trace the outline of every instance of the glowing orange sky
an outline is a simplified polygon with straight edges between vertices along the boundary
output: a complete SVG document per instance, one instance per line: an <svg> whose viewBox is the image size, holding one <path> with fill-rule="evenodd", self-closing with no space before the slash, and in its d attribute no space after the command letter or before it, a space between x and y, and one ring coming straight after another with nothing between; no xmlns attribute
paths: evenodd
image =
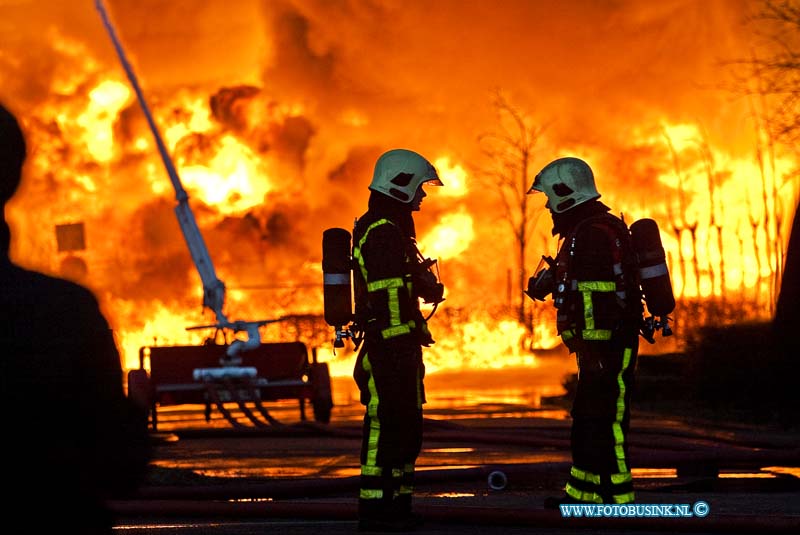
<svg viewBox="0 0 800 535"><path fill-rule="evenodd" d="M673 169L662 131L703 133L729 179L730 204L748 194L746 162L754 162L755 132L747 100L727 90L732 80L724 62L744 57L759 42L743 21L755 3L735 0L595 1L260 1L202 1L108 0L108 8L166 137L176 136L171 148L183 164L184 182L192 181L190 163L207 163L232 139L231 154L248 163L257 203L238 208L192 194L198 217L221 276L232 286L260 283L319 283L320 232L331 225L348 228L365 207L372 165L379 152L397 146L412 148L466 175L460 195L432 190L417 221L419 235L437 234L441 220L465 226L464 214L470 214L470 247L441 263L452 307L505 301L507 269L513 267L513 246L490 187L470 171L481 162L478 136L497 127L491 96L497 88L536 125L548 125L533 154L532 173L556 157L573 153L591 161L604 200L618 211L664 219L663 203ZM78 117L87 116L89 92L107 80L127 84L93 1L0 0L0 98L19 115L28 131L32 151L25 184L7 210L14 235L12 254L23 264L50 271L57 269L51 225L80 219L88 224L90 283L116 312L111 316L147 324L164 308L199 308L199 287L172 213L172 191L151 145L137 146L148 132L132 94L116 109L96 109L92 120L107 120L114 153L107 162L88 152ZM196 106L216 106L216 122L203 132L189 127ZM532 244L529 264L549 247L549 217L543 217ZM289 294L279 296L277 309L319 313L319 300L299 303ZM793 157L783 155L780 173L793 166ZM785 197L796 199L796 184ZM253 313L270 315L266 305Z"/></svg>
<svg viewBox="0 0 800 535"><path fill-rule="evenodd" d="M743 105L716 91L727 78L718 63L741 57L750 43L741 21L750 2L677 0L661 2L525 1L493 3L481 1L350 1L223 2L109 1L109 8L145 86L155 100L159 93L185 88L257 84L281 101L300 102L317 121L316 150L341 157L344 148L330 141L344 138L351 145L369 140L378 145L407 144L469 157L476 133L486 130L492 113L487 93L496 87L509 91L517 103L543 122L553 123L547 138L553 145L578 144L601 145L607 153L625 145L632 125L704 120L714 142L744 150L751 143L742 127ZM71 67L52 46L54 36L84 44L93 58L110 71L120 68L91 0L75 2L3 1L2 96L21 108L51 96L51 80L58 71ZM348 110L367 121L345 131ZM543 150L542 162L551 156Z"/></svg>

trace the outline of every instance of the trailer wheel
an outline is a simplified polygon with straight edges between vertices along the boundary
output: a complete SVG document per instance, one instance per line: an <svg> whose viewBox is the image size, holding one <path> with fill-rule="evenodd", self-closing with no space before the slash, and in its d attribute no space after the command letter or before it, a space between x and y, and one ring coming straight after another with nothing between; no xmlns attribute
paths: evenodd
<svg viewBox="0 0 800 535"><path fill-rule="evenodd" d="M311 363L310 376L312 391L311 402L315 421L327 424L330 422L332 408L333 406L331 384L329 370L327 363Z"/></svg>

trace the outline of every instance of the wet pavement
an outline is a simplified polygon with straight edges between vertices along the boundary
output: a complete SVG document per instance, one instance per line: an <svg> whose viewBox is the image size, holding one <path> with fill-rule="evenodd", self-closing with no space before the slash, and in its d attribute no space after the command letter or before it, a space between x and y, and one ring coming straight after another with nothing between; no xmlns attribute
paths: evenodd
<svg viewBox="0 0 800 535"><path fill-rule="evenodd" d="M430 396L426 411L424 443L418 462L415 508L426 520L419 533L585 533L601 529L605 533L800 533L800 432L740 425L689 421L633 411L630 439L630 454L638 504L684 504L690 509L698 502L708 503L708 516L657 518L562 518L561 512L544 509L544 498L561 494L569 465L569 420L565 410L526 390L461 388L454 383L451 391L440 385ZM147 484L136 498L112 504L119 515L117 532L149 534L355 533L362 409L346 381L334 381L335 407L330 425L300 420L296 401L269 405L270 413L284 425L235 429L216 414L206 423L201 407L174 407L161 410L159 431L152 434L157 447Z"/></svg>

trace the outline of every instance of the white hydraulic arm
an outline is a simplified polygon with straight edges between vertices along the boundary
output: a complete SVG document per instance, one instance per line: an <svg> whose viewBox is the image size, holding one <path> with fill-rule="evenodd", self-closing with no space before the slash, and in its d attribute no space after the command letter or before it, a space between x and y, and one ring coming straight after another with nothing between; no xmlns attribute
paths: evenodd
<svg viewBox="0 0 800 535"><path fill-rule="evenodd" d="M131 84L151 130L160 155L175 191L177 203L175 211L182 232L203 285L203 306L209 308L215 315L216 324L199 328L214 327L220 329L228 329L238 332L244 331L247 335L247 340L234 340L227 350L227 356L234 361L239 353L258 346L261 341L258 327L281 319L254 321L229 321L224 312L225 296L225 284L217 276L208 250L188 202L189 197L182 184L176 169L156 125L132 67L128 60L105 8L102 0L95 0L96 5L122 65Z"/></svg>

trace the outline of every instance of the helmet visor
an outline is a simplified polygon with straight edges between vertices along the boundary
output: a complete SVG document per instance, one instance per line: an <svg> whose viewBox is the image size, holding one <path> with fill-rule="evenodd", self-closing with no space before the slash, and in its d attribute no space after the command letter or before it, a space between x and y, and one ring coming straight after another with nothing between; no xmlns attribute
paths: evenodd
<svg viewBox="0 0 800 535"><path fill-rule="evenodd" d="M540 193L544 193L542 186L541 173L537 174L531 186L527 192L527 194Z"/></svg>

